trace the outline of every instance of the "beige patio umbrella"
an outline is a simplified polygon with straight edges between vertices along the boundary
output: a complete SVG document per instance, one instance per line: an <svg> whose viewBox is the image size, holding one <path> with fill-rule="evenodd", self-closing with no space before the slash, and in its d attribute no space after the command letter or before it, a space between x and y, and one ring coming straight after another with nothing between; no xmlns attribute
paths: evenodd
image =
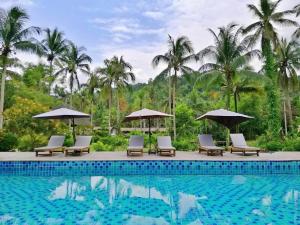
<svg viewBox="0 0 300 225"><path fill-rule="evenodd" d="M72 109L64 108L60 108L47 112L33 116L33 118L42 119L71 119L71 122L73 137L75 141L75 119L84 118L89 118L90 116L89 114L83 113Z"/></svg>
<svg viewBox="0 0 300 225"><path fill-rule="evenodd" d="M156 153L151 151L151 129L150 125L151 123L151 119L160 118L170 117L174 116L172 115L157 111L144 108L144 109L133 112L127 116L125 117L124 121L129 121L136 120L147 119L148 120L149 128L149 154L152 153Z"/></svg>
<svg viewBox="0 0 300 225"><path fill-rule="evenodd" d="M219 109L217 110L210 111L195 119L198 120L209 119L217 122L225 126L229 129L230 129L234 128L237 124L241 123L250 119L251 119L255 118L253 117L239 113L234 112L223 109Z"/></svg>

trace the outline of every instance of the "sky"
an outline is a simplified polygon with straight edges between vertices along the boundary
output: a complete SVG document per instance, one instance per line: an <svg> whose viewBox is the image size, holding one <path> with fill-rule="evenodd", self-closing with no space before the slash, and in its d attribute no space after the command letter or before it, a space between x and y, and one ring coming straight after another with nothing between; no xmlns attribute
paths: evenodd
<svg viewBox="0 0 300 225"><path fill-rule="evenodd" d="M216 29L229 23L234 22L243 25L248 25L255 20L247 8L247 4L257 4L258 0L139 0L43 0L0 0L0 7L7 9L12 6L16 5L24 7L30 16L30 25L42 27L57 28L64 32L66 38L73 41L76 45L85 47L88 53L93 59L92 68L103 65L103 60L115 55L124 57L126 61L131 63L138 82L147 82L150 78L154 78L164 67L153 68L151 64L153 57L159 54L164 54L167 50L167 42L168 34L175 38L182 35L187 36L192 42L196 53L214 42L208 28ZM297 4L299 0L283 0L279 9L290 9ZM29 62L36 62L40 60L35 55L17 54L21 60ZM277 29L284 36L288 36L292 33L292 29L282 28ZM200 65L191 65L196 70ZM86 79L81 77L82 82Z"/></svg>

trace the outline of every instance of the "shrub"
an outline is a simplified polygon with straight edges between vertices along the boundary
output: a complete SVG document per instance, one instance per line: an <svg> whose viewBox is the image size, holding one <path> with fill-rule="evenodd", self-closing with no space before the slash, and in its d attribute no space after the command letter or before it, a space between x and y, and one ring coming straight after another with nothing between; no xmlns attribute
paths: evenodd
<svg viewBox="0 0 300 225"><path fill-rule="evenodd" d="M19 138L18 149L21 151L31 151L36 147L44 145L47 143L48 139L46 136L37 134L31 135L27 134Z"/></svg>
<svg viewBox="0 0 300 225"><path fill-rule="evenodd" d="M286 151L300 151L300 137L296 137L294 138L289 138L285 140L283 150Z"/></svg>
<svg viewBox="0 0 300 225"><path fill-rule="evenodd" d="M97 142L92 144L91 146L91 150L94 151L112 151L114 150L113 146L102 143L104 142L99 141Z"/></svg>
<svg viewBox="0 0 300 225"><path fill-rule="evenodd" d="M13 133L7 132L2 132L4 131L0 132L0 151L7 151L11 150L17 146L17 138Z"/></svg>
<svg viewBox="0 0 300 225"><path fill-rule="evenodd" d="M283 149L283 143L279 140L270 140L272 141L268 141L265 145L265 149L267 150L274 151L279 151Z"/></svg>
<svg viewBox="0 0 300 225"><path fill-rule="evenodd" d="M64 146L69 147L73 145L74 143L73 137L72 133L69 133L65 135Z"/></svg>
<svg viewBox="0 0 300 225"><path fill-rule="evenodd" d="M197 146L196 147L196 143L191 142L194 140L188 139L179 139L174 142L174 147L178 150L187 151L191 151L195 150Z"/></svg>

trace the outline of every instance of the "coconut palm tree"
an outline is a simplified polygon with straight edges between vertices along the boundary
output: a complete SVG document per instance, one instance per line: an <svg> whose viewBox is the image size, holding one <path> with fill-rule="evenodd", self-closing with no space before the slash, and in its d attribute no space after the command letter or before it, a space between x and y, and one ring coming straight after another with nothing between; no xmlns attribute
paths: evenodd
<svg viewBox="0 0 300 225"><path fill-rule="evenodd" d="M116 88L117 112L117 122L119 125L120 116L120 112L119 95L123 89L123 88L127 87L130 81L135 81L135 76L132 72L132 66L127 62L126 62L122 56L120 58L116 56L112 57L114 58L104 60L104 62L105 66L102 68L98 68L97 71L100 75L100 83L104 90L108 95L109 121L109 131L111 128L111 113L113 94L113 88Z"/></svg>
<svg viewBox="0 0 300 225"><path fill-rule="evenodd" d="M297 18L300 14L300 4L299 4L294 7L294 8L296 16ZM293 35L295 38L299 38L300 36L300 27L298 27L294 33Z"/></svg>
<svg viewBox="0 0 300 225"><path fill-rule="evenodd" d="M93 109L96 102L95 93L100 87L100 80L98 75L95 70L94 72L89 73L88 76L89 77L87 83L82 86L84 86L86 87L88 95L88 97L90 100L90 108L91 120L91 124L92 126L93 118Z"/></svg>
<svg viewBox="0 0 300 225"><path fill-rule="evenodd" d="M173 115L173 126L174 138L176 141L176 91L177 77L182 74L189 73L193 71L187 64L191 62L196 61L196 57L194 51L191 41L185 36L178 37L175 41L169 34L168 44L169 48L166 53L162 55L158 55L153 58L152 63L153 67L157 67L159 64L164 63L167 65L167 68L162 71L161 74L170 74L174 73L170 78L169 82L170 98L169 102L171 102L172 97L172 104L168 104L173 106L171 108Z"/></svg>
<svg viewBox="0 0 300 225"><path fill-rule="evenodd" d="M52 79L52 82L50 82L50 88L53 81L53 64L54 60L63 54L66 49L66 41L63 36L64 36L63 32L58 31L56 27L53 31L48 28L44 30L45 34L45 38L41 41L40 46L42 55L46 57L48 62L49 62L50 78Z"/></svg>
<svg viewBox="0 0 300 225"><path fill-rule="evenodd" d="M111 119L112 100L113 96L113 83L115 79L114 67L109 59L105 59L104 62L104 67L100 67L95 69L96 73L99 74L100 83L100 87L103 88L103 94L107 96L108 100L108 114L109 112L108 126L109 134L111 131L112 126Z"/></svg>
<svg viewBox="0 0 300 225"><path fill-rule="evenodd" d="M26 23L29 19L28 15L24 9L17 7L13 7L7 10L0 10L0 51L2 63L1 91L0 96L0 129L2 129L4 120L3 115L4 106L5 84L7 72L7 66L9 57L16 51L31 52L37 52L37 47L36 40L31 37L36 34L40 34L40 29L36 27L26 27Z"/></svg>
<svg viewBox="0 0 300 225"><path fill-rule="evenodd" d="M115 56L114 58L113 56L112 62L114 65L115 77L114 84L116 89L117 97L117 122L119 125L120 119L120 107L119 96L125 88L129 87L129 83L130 81L133 82L135 81L135 76L133 72L132 71L132 67L130 63L126 62L122 56L119 58Z"/></svg>
<svg viewBox="0 0 300 225"><path fill-rule="evenodd" d="M72 107L72 97L75 85L79 90L80 88L80 84L78 76L78 72L80 72L84 74L89 74L89 69L90 69L89 65L92 61L91 57L84 53L83 53L86 49L83 47L79 47L74 44L75 43L70 42L69 43L61 57L59 57L59 60L56 60L56 64L58 65L59 69L56 73L56 75L63 74L65 78L68 77L69 79L69 86L71 94L70 97L70 104Z"/></svg>
<svg viewBox="0 0 300 225"><path fill-rule="evenodd" d="M231 97L234 93L233 86L233 79L237 76L242 74L251 76L252 75L257 75L248 66L249 61L255 56L260 56L260 52L257 50L249 50L250 37L246 37L241 40L242 32L242 28L237 28L237 24L232 23L224 27L218 29L219 31L217 35L213 30L209 29L209 32L213 35L214 39L214 45L206 47L206 48L200 51L197 55L200 60L207 59L212 59L212 61L204 64L198 69L201 75L199 79L204 81L205 80L211 83L215 83L217 81L222 84L225 89L226 97L226 107L229 111L231 103Z"/></svg>
<svg viewBox="0 0 300 225"><path fill-rule="evenodd" d="M275 54L275 65L279 73L279 83L283 96L283 107L285 126L285 132L287 135L288 126L292 127L292 113L291 98L291 94L298 84L299 84L298 79L297 72L300 68L300 63L299 58L300 60L299 42L293 39L290 41L285 40L287 39L282 38L278 43Z"/></svg>
<svg viewBox="0 0 300 225"><path fill-rule="evenodd" d="M255 44L259 39L260 41L261 47L265 62L264 63L264 70L266 75L270 80L265 87L267 95L268 101L268 131L271 136L275 137L279 135L281 127L280 125L281 123L279 113L279 104L277 83L277 79L276 75L274 58L272 46L276 46L278 42L278 35L276 31L276 25L287 26L294 26L299 27L297 22L286 17L286 16L294 14L295 10L278 11L278 7L281 1L282 0L278 0L274 2L271 0L260 0L258 7L252 4L247 5L249 9L258 20L246 27L244 31L245 33L254 32L252 40L252 44Z"/></svg>

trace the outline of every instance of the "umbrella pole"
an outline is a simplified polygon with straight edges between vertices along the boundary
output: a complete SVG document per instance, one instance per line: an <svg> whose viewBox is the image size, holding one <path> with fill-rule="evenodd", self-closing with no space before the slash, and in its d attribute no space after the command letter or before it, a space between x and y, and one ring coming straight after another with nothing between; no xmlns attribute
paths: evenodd
<svg viewBox="0 0 300 225"><path fill-rule="evenodd" d="M152 153L151 150L151 131L150 122L150 118L148 118L149 134L148 133L149 137L149 148L148 153L151 154Z"/></svg>

